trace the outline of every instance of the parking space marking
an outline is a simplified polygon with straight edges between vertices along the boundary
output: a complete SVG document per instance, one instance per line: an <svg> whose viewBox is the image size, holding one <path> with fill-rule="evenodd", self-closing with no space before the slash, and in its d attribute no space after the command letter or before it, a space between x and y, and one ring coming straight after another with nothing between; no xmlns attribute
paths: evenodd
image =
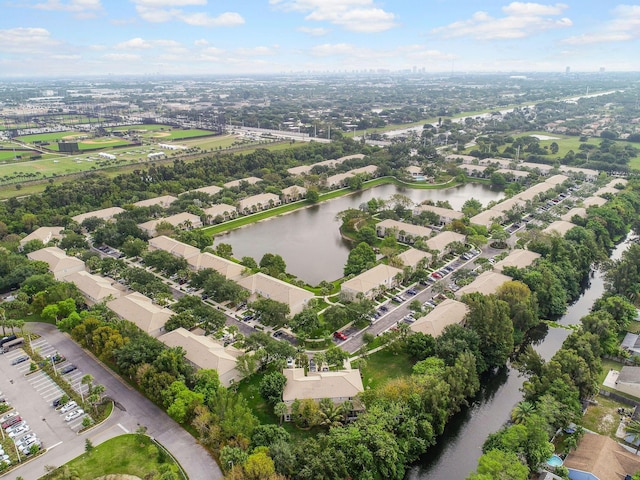
<svg viewBox="0 0 640 480"><path fill-rule="evenodd" d="M130 433L130 431L129 430L119 423L118 422L117 426L122 429L125 433Z"/></svg>
<svg viewBox="0 0 640 480"><path fill-rule="evenodd" d="M54 444L47 448L47 450L50 450L62 444L63 442L61 441L59 442Z"/></svg>

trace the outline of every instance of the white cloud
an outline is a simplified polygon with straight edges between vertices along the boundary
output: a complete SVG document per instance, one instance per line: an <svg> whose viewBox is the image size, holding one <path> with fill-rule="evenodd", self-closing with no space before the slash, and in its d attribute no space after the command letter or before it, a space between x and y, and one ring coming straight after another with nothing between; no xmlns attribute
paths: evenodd
<svg viewBox="0 0 640 480"><path fill-rule="evenodd" d="M455 22L446 26L433 29L431 33L445 38L470 37L480 40L509 39L525 38L546 30L570 27L574 23L568 18L551 18L561 15L568 6L564 4L546 5L534 3L513 2L502 9L506 15L497 19L482 11L475 12L470 19Z"/></svg>
<svg viewBox="0 0 640 480"><path fill-rule="evenodd" d="M317 28L303 27L299 27L297 30L301 32L306 33L312 36L323 36L329 33L329 30L324 28L319 27Z"/></svg>
<svg viewBox="0 0 640 480"><path fill-rule="evenodd" d="M197 39L199 40L195 40L194 43L195 46L205 46L209 45L209 42L205 39Z"/></svg>
<svg viewBox="0 0 640 480"><path fill-rule="evenodd" d="M407 46L402 46L398 48L398 54L406 56L406 58L417 61L424 60L422 61L431 60L444 60L448 61L458 59L457 55L445 53L439 50L426 48L424 45L409 45Z"/></svg>
<svg viewBox="0 0 640 480"><path fill-rule="evenodd" d="M52 48L57 48L62 43L57 40L53 39L49 31L43 28L18 27L18 28L0 30L0 43L3 53L17 53L32 54L44 52L50 52Z"/></svg>
<svg viewBox="0 0 640 480"><path fill-rule="evenodd" d="M306 13L305 21L325 21L342 27L348 30L357 32L370 33L385 31L397 26L395 14L374 6L373 0L270 0L270 4L285 11Z"/></svg>
<svg viewBox="0 0 640 480"><path fill-rule="evenodd" d="M130 39L124 42L118 43L115 47L116 49L133 50L141 50L150 49L156 47L179 47L182 45L180 43L174 40L165 40L161 39L157 40L146 40L139 37Z"/></svg>
<svg viewBox="0 0 640 480"><path fill-rule="evenodd" d="M225 27L236 26L244 24L245 20L239 13L233 12L226 12L213 16L206 12L200 11L187 11L179 7L207 6L207 0L132 0L136 6L136 10L143 20L154 23L162 23L172 21L180 21L193 26L214 27Z"/></svg>
<svg viewBox="0 0 640 480"><path fill-rule="evenodd" d="M120 61L136 61L141 59L141 56L136 54L122 53L110 53L102 56L105 60Z"/></svg>
<svg viewBox="0 0 640 480"><path fill-rule="evenodd" d="M603 28L598 31L590 32L581 35L569 37L564 40L565 43L575 45L602 43L622 42L640 38L640 5L630 5L620 4L611 11L613 19L603 24Z"/></svg>
<svg viewBox="0 0 640 480"><path fill-rule="evenodd" d="M253 48L238 48L234 51L237 55L245 57L264 56L274 56L277 52L277 48L273 48L264 46L258 46Z"/></svg>
<svg viewBox="0 0 640 480"><path fill-rule="evenodd" d="M27 5L24 6L47 11L64 11L73 13L76 18L94 18L102 11L103 7L100 0L70 0L66 1L62 0L45 0L44 2Z"/></svg>

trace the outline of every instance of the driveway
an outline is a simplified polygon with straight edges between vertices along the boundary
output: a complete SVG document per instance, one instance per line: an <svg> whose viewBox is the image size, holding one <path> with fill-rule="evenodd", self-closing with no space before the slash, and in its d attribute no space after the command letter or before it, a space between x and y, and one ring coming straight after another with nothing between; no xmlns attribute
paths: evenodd
<svg viewBox="0 0 640 480"><path fill-rule="evenodd" d="M85 439L89 438L96 445L110 438L129 432L133 433L141 425L147 427L147 433L168 449L181 465L190 479L223 479L221 470L215 461L202 446L176 422L154 404L121 380L64 334L60 332L52 325L39 323L29 323L28 328L33 332L42 335L51 346L67 357L68 361L78 366L84 374L91 374L97 383L106 386L106 395L115 400L122 409L114 408L114 413L106 423L79 436L69 429L58 439L59 445L45 443L45 447L52 449L42 456L11 472L12 478L18 475L28 479L40 478L45 472L45 465L59 466L76 457L84 452ZM40 421L44 426L37 430L38 434L47 432L52 426L50 420ZM28 385L24 384L24 397L33 397L45 404L45 400L27 390ZM8 391L9 380L6 376L1 382L3 390ZM46 408L53 413L49 403ZM57 431L57 424L53 430ZM2 364L10 362L6 360Z"/></svg>

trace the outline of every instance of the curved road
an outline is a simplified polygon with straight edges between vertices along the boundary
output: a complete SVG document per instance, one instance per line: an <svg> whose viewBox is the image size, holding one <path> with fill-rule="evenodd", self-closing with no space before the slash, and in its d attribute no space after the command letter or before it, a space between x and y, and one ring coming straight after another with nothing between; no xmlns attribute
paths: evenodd
<svg viewBox="0 0 640 480"><path fill-rule="evenodd" d="M40 323L28 323L28 328L44 338L71 362L79 366L82 371L93 376L96 383L106 386L106 395L115 400L124 410L114 407L114 413L108 420L99 426L73 439L53 448L48 452L12 472L25 478L36 479L45 473L45 465L60 466L84 452L85 439L90 439L94 445L127 432L135 432L140 425L147 427L147 433L168 449L178 461L191 480L222 479L223 475L217 463L197 441L163 411L146 398L124 382L106 367L85 351L67 336L59 331L53 325Z"/></svg>

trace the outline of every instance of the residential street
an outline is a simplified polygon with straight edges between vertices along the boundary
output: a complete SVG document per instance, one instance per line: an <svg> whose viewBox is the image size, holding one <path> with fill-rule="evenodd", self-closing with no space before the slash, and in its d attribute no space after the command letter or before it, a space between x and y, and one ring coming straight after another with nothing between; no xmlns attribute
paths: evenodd
<svg viewBox="0 0 640 480"><path fill-rule="evenodd" d="M26 328L41 335L62 354L86 373L92 375L97 383L106 386L106 395L115 400L120 408L115 408L111 417L102 425L68 440L64 439L44 455L11 472L11 479L20 476L26 479L37 479L45 473L45 465L59 466L84 452L85 439L90 439L95 446L108 439L127 432L135 432L140 425L147 427L147 433L168 449L181 465L190 479L221 479L223 476L217 463L195 439L158 407L122 381L64 334L60 332L52 325L39 323L29 323ZM24 395L29 396L33 393L24 391Z"/></svg>

